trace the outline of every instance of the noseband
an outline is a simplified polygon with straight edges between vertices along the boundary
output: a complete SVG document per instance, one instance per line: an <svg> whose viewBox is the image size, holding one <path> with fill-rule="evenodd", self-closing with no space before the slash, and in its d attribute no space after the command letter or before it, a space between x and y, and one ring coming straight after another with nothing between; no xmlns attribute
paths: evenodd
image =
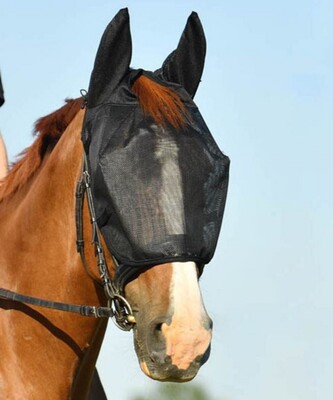
<svg viewBox="0 0 333 400"><path fill-rule="evenodd" d="M76 221L77 243L77 250L81 257L84 268L88 275L96 282L96 279L91 272L85 256L83 233L83 209L84 199L86 195L92 226L92 238L91 242L95 248L95 252L100 279L97 283L103 287L107 302L107 307L98 306L77 305L52 301L26 295L0 288L0 298L4 299L62 311L80 314L82 316L101 318L111 318L116 325L122 330L128 331L132 329L135 324L135 319L131 307L123 294L123 289L122 285L116 284L111 280L105 257L98 227L93 203L86 154L84 153L82 173L76 189ZM117 262L112 256L114 264L117 266Z"/></svg>

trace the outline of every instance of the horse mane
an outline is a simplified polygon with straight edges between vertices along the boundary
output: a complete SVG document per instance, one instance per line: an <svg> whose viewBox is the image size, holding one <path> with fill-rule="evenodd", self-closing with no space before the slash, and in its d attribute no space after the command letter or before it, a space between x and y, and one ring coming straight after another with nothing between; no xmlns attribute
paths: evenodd
<svg viewBox="0 0 333 400"><path fill-rule="evenodd" d="M60 138L62 134L78 112L82 108L83 102L81 97L76 99L66 99L63 107L48 115L39 119L35 124L33 133L36 138L30 147L20 153L18 161L12 165L7 176L0 185L0 200L11 195L25 185L30 178L39 169L46 154L50 153Z"/></svg>
<svg viewBox="0 0 333 400"><path fill-rule="evenodd" d="M51 152L68 126L82 107L83 103L82 97L75 99L66 99L64 106L52 113L39 119L35 124L33 133L36 137L31 146L26 149L19 155L19 159L11 167L7 176L0 185L0 201L6 197L10 196L24 186L40 167L45 156ZM158 83L142 75L135 80L132 86L132 90L137 97L140 105L144 113L152 117L157 124L163 125L167 122L177 129L184 125L185 108L179 96L171 89Z"/></svg>
<svg viewBox="0 0 333 400"><path fill-rule="evenodd" d="M177 93L168 87L162 85L143 75L140 75L134 82L131 89L138 98L141 107L145 115L150 115L158 125L165 125L166 121L168 123L177 129L184 126L186 113L184 104Z"/></svg>

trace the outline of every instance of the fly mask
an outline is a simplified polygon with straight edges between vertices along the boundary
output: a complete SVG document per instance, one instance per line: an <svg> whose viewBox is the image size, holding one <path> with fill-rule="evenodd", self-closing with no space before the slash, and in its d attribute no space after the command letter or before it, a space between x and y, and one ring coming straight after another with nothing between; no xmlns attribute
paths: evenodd
<svg viewBox="0 0 333 400"><path fill-rule="evenodd" d="M196 13L191 14L177 48L166 60L161 69L153 72L130 68L132 50L128 11L124 9L118 13L105 30L97 53L89 87L82 138L88 161L92 192L97 221L108 248L119 264L116 280L121 287L149 266L175 261L195 261L201 268L211 260L215 250L222 222L228 186L229 158L221 152L208 129L193 99L202 74L206 49L203 29ZM160 124L142 110L138 98L131 90L133 83L142 75L160 85L172 88L184 106L183 115L184 122L179 128L167 122Z"/></svg>

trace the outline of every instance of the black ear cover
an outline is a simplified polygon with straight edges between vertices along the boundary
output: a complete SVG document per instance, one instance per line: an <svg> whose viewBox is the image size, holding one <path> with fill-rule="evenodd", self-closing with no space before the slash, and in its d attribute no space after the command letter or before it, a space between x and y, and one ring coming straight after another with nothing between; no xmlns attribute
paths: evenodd
<svg viewBox="0 0 333 400"><path fill-rule="evenodd" d="M202 25L196 12L192 12L188 20L176 50L173 51L166 59L162 67L162 75L165 80L182 85L190 95L193 98L200 82L204 66L206 51L206 40Z"/></svg>
<svg viewBox="0 0 333 400"><path fill-rule="evenodd" d="M89 86L87 107L90 108L107 101L108 96L112 93L121 81L126 73L128 72L132 54L132 41L130 31L128 9L125 8L120 10L106 28L100 42L96 57L94 66L91 77Z"/></svg>

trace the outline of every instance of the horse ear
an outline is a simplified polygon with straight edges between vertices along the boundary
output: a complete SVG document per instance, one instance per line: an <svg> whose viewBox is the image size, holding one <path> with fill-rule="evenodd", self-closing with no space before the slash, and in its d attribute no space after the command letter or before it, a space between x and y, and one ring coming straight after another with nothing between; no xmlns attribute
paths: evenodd
<svg viewBox="0 0 333 400"><path fill-rule="evenodd" d="M206 41L202 25L196 12L192 12L188 20L176 50L171 53L165 61L162 67L162 73L164 78L169 81L182 85L193 98L200 82L204 66L206 51Z"/></svg>
<svg viewBox="0 0 333 400"><path fill-rule="evenodd" d="M106 101L110 94L118 85L126 73L128 72L132 54L132 43L129 24L129 18L128 9L125 8L120 10L107 27L104 32L97 52L88 90L88 108L93 107Z"/></svg>

